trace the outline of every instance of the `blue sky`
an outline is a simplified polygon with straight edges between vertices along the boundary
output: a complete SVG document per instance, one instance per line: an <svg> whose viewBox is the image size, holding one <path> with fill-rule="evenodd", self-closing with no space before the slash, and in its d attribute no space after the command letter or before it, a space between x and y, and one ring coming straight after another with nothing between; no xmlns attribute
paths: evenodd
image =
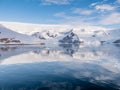
<svg viewBox="0 0 120 90"><path fill-rule="evenodd" d="M33 23L46 24L80 24L97 25L111 27L120 27L120 0L0 0L0 21L4 21L19 22Z"/></svg>

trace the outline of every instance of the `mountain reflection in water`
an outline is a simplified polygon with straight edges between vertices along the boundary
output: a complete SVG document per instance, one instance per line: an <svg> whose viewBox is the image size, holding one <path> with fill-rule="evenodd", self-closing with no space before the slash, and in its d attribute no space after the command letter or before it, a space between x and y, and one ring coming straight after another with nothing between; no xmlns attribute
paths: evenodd
<svg viewBox="0 0 120 90"><path fill-rule="evenodd" d="M49 47L29 46L0 46L0 90L119 90L120 88L120 57L119 52L120 54L120 48L113 45L104 45L97 47L80 47L79 44L61 44L57 47Z"/></svg>

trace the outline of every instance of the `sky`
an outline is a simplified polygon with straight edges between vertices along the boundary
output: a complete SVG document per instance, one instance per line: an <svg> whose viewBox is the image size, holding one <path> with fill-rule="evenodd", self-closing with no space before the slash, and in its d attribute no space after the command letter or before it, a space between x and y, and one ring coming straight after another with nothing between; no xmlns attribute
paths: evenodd
<svg viewBox="0 0 120 90"><path fill-rule="evenodd" d="M0 21L20 22L28 23L47 24L73 24L78 25L82 24L89 25L95 25L109 27L119 27L120 29L120 0L0 0Z"/></svg>

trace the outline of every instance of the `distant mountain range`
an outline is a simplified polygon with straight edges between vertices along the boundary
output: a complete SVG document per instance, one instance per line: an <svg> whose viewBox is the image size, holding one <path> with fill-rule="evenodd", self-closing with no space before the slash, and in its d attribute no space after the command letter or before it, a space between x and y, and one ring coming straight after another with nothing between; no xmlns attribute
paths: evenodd
<svg viewBox="0 0 120 90"><path fill-rule="evenodd" d="M7 22L0 22L0 44L44 44L48 46L52 46L57 45L60 43L64 43L66 44L73 43L71 44L79 43L83 43L85 45L100 45L106 43L120 43L120 29L111 29L111 30L106 28L94 26L87 26L79 25L81 26L63 25L48 25L30 24L23 23Z"/></svg>

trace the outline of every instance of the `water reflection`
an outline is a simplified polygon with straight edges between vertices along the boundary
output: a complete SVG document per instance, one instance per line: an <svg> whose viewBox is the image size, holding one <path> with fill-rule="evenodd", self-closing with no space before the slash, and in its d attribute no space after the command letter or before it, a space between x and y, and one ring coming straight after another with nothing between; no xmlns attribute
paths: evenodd
<svg viewBox="0 0 120 90"><path fill-rule="evenodd" d="M119 47L118 47L111 45L104 45L97 47L82 47L82 48L78 45L71 45L62 44L58 47L52 47L54 48L44 47L44 48L37 46L1 46L0 49L0 61L1 59L0 66L0 89L7 90L119 90L120 88L120 63L119 59L120 57L119 55L120 51Z"/></svg>
<svg viewBox="0 0 120 90"><path fill-rule="evenodd" d="M58 46L63 47L64 53L65 53L71 56L76 52L78 51L79 47L79 43L74 43L76 44L61 44Z"/></svg>

